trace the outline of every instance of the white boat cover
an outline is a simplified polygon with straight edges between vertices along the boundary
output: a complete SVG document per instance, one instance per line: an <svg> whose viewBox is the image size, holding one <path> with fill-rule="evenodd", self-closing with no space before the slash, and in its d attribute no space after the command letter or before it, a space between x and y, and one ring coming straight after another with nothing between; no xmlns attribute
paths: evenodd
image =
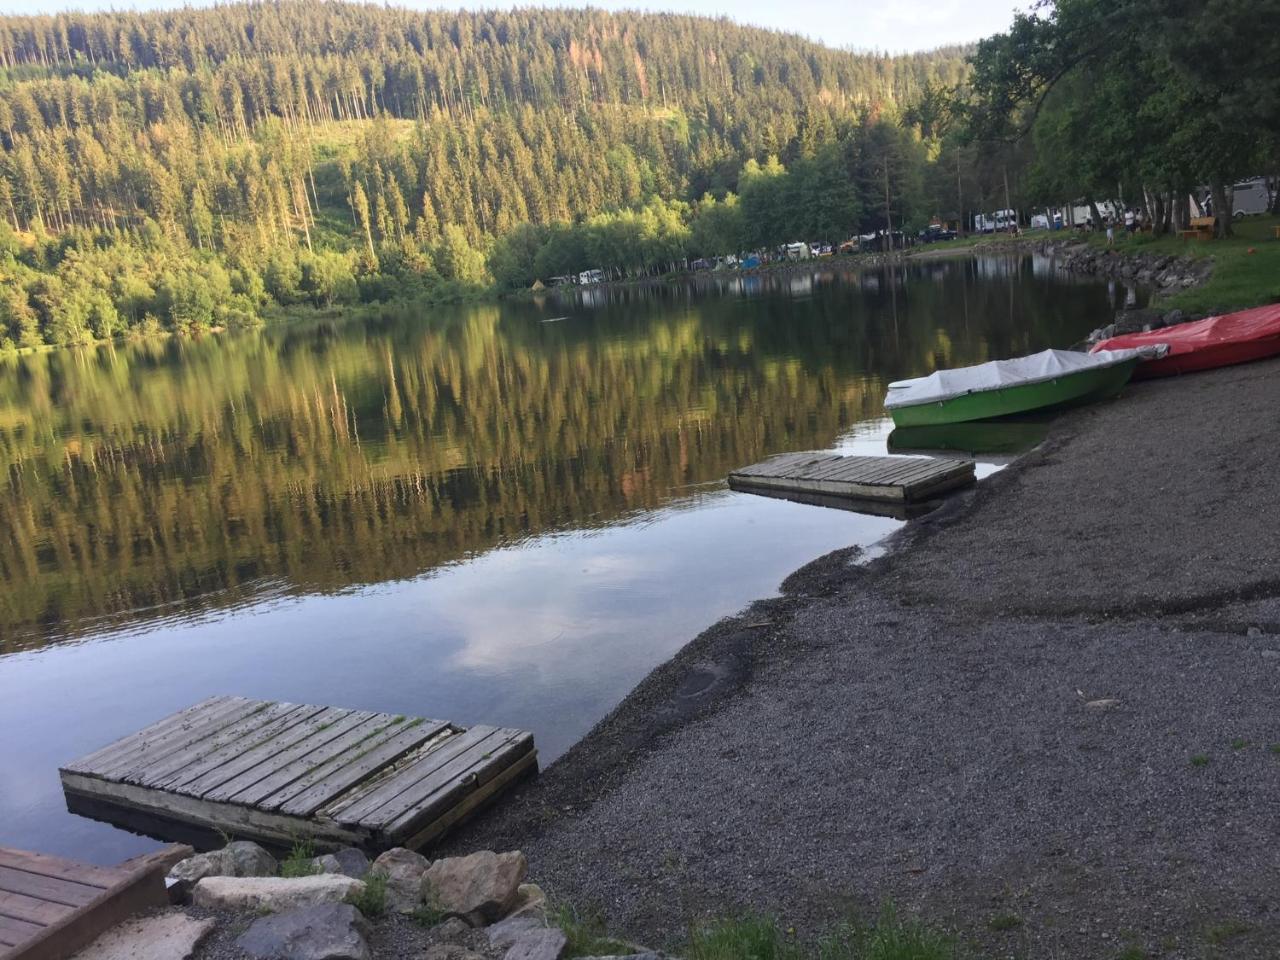
<svg viewBox="0 0 1280 960"><path fill-rule="evenodd" d="M1112 366L1138 357L1152 359L1167 352L1167 345L1161 344L1153 348L1125 349L1099 352L1090 354L1063 350L1047 350L1025 357L994 361L962 368L939 370L929 376L890 383L885 405L886 409L946 401L970 393L996 390L1011 386L1049 381L1087 370Z"/></svg>

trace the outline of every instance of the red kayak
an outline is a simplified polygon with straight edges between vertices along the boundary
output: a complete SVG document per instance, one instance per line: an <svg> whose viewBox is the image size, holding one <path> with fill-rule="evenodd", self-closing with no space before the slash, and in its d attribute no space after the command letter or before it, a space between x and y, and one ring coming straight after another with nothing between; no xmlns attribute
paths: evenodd
<svg viewBox="0 0 1280 960"><path fill-rule="evenodd" d="M1112 337L1093 346L1091 352L1132 348L1161 343L1169 344L1169 353L1162 358L1141 362L1135 370L1132 379L1144 379L1211 369L1280 355L1280 303L1140 333Z"/></svg>

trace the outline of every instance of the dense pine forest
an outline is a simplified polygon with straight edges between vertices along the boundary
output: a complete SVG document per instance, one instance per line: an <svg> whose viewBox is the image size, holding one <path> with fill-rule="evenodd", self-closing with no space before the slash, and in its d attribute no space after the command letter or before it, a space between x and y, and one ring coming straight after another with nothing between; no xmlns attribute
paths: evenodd
<svg viewBox="0 0 1280 960"><path fill-rule="evenodd" d="M1186 222L1189 195L1212 190L1215 208L1229 213L1233 180L1280 172L1280 3L1221 0L1207 7L1182 0L1061 0L1016 18L1010 29L975 46L898 57L833 50L793 35L689 16L572 10L454 13L283 0L174 11L0 18L0 352L143 333L253 324L289 306L451 299L487 290L521 288L594 267L617 277L666 272L690 261L803 239L837 243L858 232L905 229L997 208L1081 202L1143 208L1158 234Z"/></svg>
<svg viewBox="0 0 1280 960"><path fill-rule="evenodd" d="M902 123L907 107L964 78L963 50L897 57L840 52L785 34L687 16L548 10L452 14L287 0L160 13L71 14L0 19L0 339L6 347L90 341L132 331L179 330L255 323L274 306L456 296L494 283L511 288L594 266L626 273L666 269L677 261L801 237L839 242L858 229L916 223L961 199L957 170L929 181L930 150L919 124Z"/></svg>

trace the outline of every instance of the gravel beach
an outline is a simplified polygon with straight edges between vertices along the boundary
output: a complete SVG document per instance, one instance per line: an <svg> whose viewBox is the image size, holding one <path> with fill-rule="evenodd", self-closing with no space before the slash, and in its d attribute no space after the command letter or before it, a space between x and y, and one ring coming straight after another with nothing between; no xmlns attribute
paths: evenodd
<svg viewBox="0 0 1280 960"><path fill-rule="evenodd" d="M776 914L804 937L849 914L872 915L885 898L952 931L984 957L1108 958L1135 947L1152 957L1280 957L1280 493L1280 361L1271 361L1182 378L1130 385L1121 399L1063 417L1044 446L899 534L885 557L862 566L847 551L829 555L789 578L783 594L712 627L654 673L583 741L512 798L453 837L453 850L521 847L551 895L600 912L611 928L641 942L674 943L698 919L749 910Z"/></svg>

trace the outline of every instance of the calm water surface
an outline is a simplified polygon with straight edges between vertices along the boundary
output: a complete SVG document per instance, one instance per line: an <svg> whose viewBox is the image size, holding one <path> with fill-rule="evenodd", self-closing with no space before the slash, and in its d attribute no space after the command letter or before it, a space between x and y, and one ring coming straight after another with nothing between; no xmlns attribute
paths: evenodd
<svg viewBox="0 0 1280 960"><path fill-rule="evenodd" d="M941 260L890 273L822 271L782 277L713 279L650 290L588 291L575 298L386 315L375 320L299 324L211 338L47 354L0 366L0 842L107 862L140 852L154 842L65 812L56 766L210 694L227 693L514 726L534 730L544 765L574 743L650 670L712 622L775 590L789 571L835 548L880 542L898 521L729 492L721 481L729 470L781 451L830 448L883 454L888 427L880 408L888 380L1074 342L1108 319L1127 291L1057 278L1043 261L1017 259Z"/></svg>

